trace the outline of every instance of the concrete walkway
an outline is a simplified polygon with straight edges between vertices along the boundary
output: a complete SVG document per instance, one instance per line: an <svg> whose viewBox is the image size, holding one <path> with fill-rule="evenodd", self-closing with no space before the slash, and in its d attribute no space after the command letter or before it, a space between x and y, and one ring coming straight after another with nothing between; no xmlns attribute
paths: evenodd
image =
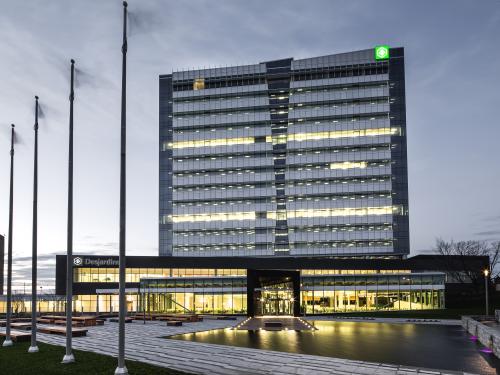
<svg viewBox="0 0 500 375"><path fill-rule="evenodd" d="M198 323L186 323L181 327L167 327L165 322L148 321L144 324L138 321L126 325L126 358L186 372L200 374L240 374L244 375L259 374L345 375L350 374L382 375L445 374L464 374L451 371L442 372L401 366L308 355L245 348L167 339L163 337L172 335L232 327L243 319L239 318L237 322L206 319ZM104 326L89 327L88 336L73 338L73 348L113 356L117 355L117 346L118 324L106 322ZM65 336L38 334L39 341L60 346L65 346Z"/></svg>

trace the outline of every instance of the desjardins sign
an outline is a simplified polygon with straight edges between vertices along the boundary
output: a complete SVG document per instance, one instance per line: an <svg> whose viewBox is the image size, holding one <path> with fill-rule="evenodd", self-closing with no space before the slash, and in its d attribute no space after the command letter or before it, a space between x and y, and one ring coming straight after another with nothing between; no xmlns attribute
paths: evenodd
<svg viewBox="0 0 500 375"><path fill-rule="evenodd" d="M98 267L102 267L119 266L119 261L120 260L111 258L103 259L99 259L85 258L77 256L73 258L73 265L76 266L82 267L89 266Z"/></svg>

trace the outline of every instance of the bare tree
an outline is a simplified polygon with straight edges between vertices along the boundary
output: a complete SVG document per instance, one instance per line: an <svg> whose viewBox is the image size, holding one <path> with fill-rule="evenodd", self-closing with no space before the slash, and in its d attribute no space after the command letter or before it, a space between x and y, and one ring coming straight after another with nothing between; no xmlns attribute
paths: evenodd
<svg viewBox="0 0 500 375"><path fill-rule="evenodd" d="M452 257L443 258L443 265L445 269L455 282L462 283L471 283L477 285L482 282L484 275L471 265L467 258L469 256L487 256L489 259L489 273L491 280L499 276L500 272L499 268L500 264L500 241L495 242L479 241L454 241L448 242L438 238L436 242L435 250L438 254Z"/></svg>
<svg viewBox="0 0 500 375"><path fill-rule="evenodd" d="M490 274L492 279L494 279L500 276L500 241L495 241L490 244L490 249L489 253L490 261Z"/></svg>

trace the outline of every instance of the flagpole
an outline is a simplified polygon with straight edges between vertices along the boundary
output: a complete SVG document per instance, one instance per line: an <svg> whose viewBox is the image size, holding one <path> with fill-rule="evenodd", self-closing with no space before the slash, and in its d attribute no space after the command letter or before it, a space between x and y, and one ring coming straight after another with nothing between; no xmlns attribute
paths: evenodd
<svg viewBox="0 0 500 375"><path fill-rule="evenodd" d="M125 364L125 326L126 304L125 288L126 256L126 185L126 67L127 43L127 8L128 4L125 0L123 3L123 33L122 56L122 83L121 106L121 143L120 166L120 211L119 234L119 328L118 351L118 365L115 371L115 375L129 374Z"/></svg>
<svg viewBox="0 0 500 375"><path fill-rule="evenodd" d="M35 119L34 130L35 134L34 143L34 165L33 200L33 217L32 240L32 304L31 309L32 313L31 320L31 345L28 350L29 353L35 353L39 351L36 340L37 326L37 309L36 305L37 301L37 207L38 185L38 110L39 112L38 96L35 96Z"/></svg>
<svg viewBox="0 0 500 375"><path fill-rule="evenodd" d="M66 302L66 352L61 363L72 363L76 361L72 349L72 301L73 255L73 182L73 114L74 92L74 80L75 62L72 58L71 61L70 97L69 95L70 105L69 132L69 152L68 175L68 211L67 234L67 249Z"/></svg>
<svg viewBox="0 0 500 375"><path fill-rule="evenodd" d="M7 283L7 289L6 334L5 339L3 343L3 347L7 347L13 345L11 338L11 315L12 311L11 307L12 291L12 244L13 222L13 182L14 156L15 126L13 123L11 126L11 148L10 153L11 157L10 176L10 186L9 209L9 217L8 240L8 260Z"/></svg>

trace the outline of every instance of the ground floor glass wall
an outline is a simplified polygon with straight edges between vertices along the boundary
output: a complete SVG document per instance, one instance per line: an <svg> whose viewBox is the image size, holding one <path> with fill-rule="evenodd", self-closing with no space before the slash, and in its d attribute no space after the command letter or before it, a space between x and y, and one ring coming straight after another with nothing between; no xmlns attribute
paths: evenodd
<svg viewBox="0 0 500 375"><path fill-rule="evenodd" d="M319 314L339 312L346 312L384 310L411 310L434 309L444 308L444 290L394 290L390 291L376 290L354 290L336 291L312 290L312 291L301 291L301 303L302 311L305 310L306 314Z"/></svg>
<svg viewBox="0 0 500 375"><path fill-rule="evenodd" d="M300 280L300 305L302 314L319 314L339 312L385 310L415 310L444 308L444 273L403 273L399 274L373 273L359 271L346 273L329 270L314 270L314 272L304 272ZM176 276L141 279L139 289L126 295L128 312L158 312L179 313L192 312L206 314L247 314L247 282L244 270L215 270L212 276L194 270L181 277L176 269ZM73 312L78 313L98 312L103 313L117 313L119 309L118 290L114 293L79 295L75 293L73 303ZM65 296L45 295L38 300L39 311L46 313L65 312ZM14 295L12 301L13 314L30 313L31 297L27 295ZM275 296L270 293L268 306L275 306L277 301L287 299L282 296ZM6 308L5 296L0 296L0 313L5 313ZM270 312L264 307L261 314ZM266 302L265 295L259 298ZM276 311L285 310L277 306Z"/></svg>
<svg viewBox="0 0 500 375"><path fill-rule="evenodd" d="M247 306L246 293L212 293L208 294L202 293L186 293L180 292L176 293L160 292L146 292L141 295L139 302L139 311L148 313L153 312L176 313L184 313L191 312L207 314L245 314L247 310Z"/></svg>

